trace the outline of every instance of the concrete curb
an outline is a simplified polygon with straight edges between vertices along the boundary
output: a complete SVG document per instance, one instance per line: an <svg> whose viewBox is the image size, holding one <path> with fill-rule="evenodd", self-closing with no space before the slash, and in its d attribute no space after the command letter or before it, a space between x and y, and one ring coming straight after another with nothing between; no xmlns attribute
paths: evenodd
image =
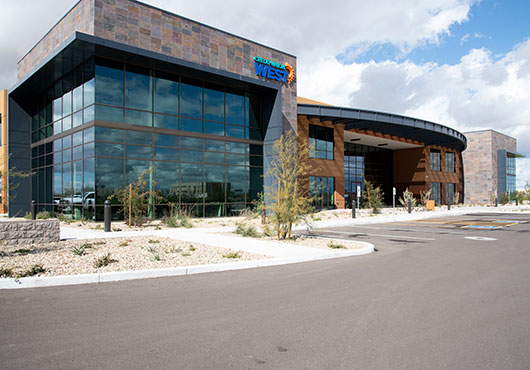
<svg viewBox="0 0 530 370"><path fill-rule="evenodd" d="M374 252L374 245L366 242L358 242L364 244L364 247L354 250L334 252L317 256L286 257L216 264L190 266L170 268L115 272L63 276L12 278L4 278L0 279L0 289L12 289L74 285L95 283L112 282L127 280L164 277L188 275L212 272L216 272L275 266L321 260L364 255L369 254Z"/></svg>

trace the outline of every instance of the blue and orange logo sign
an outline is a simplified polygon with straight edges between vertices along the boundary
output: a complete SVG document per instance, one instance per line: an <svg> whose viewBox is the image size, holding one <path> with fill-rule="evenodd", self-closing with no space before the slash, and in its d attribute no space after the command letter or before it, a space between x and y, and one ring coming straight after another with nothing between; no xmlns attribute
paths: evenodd
<svg viewBox="0 0 530 370"><path fill-rule="evenodd" d="M259 76L289 84L295 80L295 75L293 67L288 63L282 64L273 62L261 57L256 56L254 59L256 75Z"/></svg>

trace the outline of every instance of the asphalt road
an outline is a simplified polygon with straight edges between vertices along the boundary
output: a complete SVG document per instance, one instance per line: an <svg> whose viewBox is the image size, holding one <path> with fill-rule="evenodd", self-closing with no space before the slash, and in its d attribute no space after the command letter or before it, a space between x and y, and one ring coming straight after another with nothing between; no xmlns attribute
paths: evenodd
<svg viewBox="0 0 530 370"><path fill-rule="evenodd" d="M357 238L373 242L380 251L371 255L259 269L89 285L0 291L0 369L370 369L530 369L530 223L509 224L494 230L467 228L462 226L511 220L530 221L530 215L513 214L498 216L475 215L448 220L371 225L324 230L325 235L348 238L357 233ZM469 236L489 237L497 240L469 240Z"/></svg>

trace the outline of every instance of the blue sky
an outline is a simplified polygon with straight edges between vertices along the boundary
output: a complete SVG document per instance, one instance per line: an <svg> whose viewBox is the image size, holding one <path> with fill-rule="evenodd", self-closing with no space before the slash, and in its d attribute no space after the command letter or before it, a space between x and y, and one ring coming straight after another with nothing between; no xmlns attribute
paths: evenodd
<svg viewBox="0 0 530 370"><path fill-rule="evenodd" d="M337 55L338 60L347 64L354 62L360 63L372 61L379 62L386 60L400 60L407 59L418 64L433 62L439 64L455 64L473 48L486 48L492 52L494 57L499 57L511 50L513 46L523 41L529 37L530 1L526 0L509 0L505 1L493 0L483 0L472 5L467 21L454 24L449 28L450 35L443 35L439 43L425 43L411 50L403 51L397 46L389 42L373 45L370 49L354 58L348 58L352 51L358 49L360 45L352 45L344 52Z"/></svg>

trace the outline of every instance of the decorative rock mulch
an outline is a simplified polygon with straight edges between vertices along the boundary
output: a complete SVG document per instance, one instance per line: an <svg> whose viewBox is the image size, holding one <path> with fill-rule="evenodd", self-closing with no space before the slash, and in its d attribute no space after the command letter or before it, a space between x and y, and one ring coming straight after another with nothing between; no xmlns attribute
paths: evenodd
<svg viewBox="0 0 530 370"><path fill-rule="evenodd" d="M38 265L43 268L44 272L37 268L37 275L42 276L65 275L150 269L232 262L268 258L266 256L193 243L158 237L130 237L128 238L118 238L62 241L53 243L26 246L16 245L0 245L0 277L11 277L24 276L24 272L30 276L31 269Z"/></svg>

